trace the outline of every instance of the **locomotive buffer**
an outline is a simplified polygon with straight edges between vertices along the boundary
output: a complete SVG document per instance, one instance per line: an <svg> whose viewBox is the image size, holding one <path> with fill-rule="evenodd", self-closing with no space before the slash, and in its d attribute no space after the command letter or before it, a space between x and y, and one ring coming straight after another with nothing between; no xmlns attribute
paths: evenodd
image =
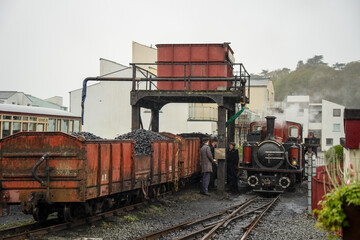
<svg viewBox="0 0 360 240"><path fill-rule="evenodd" d="M234 141L235 133L235 116L236 105L240 103L244 109L245 104L249 103L250 93L250 76L242 63L221 63L225 65L231 65L238 74L232 77L193 77L185 72L188 68L197 63L132 63L132 78L118 78L92 77L86 78L83 82L82 107L82 111L84 111L84 104L86 96L86 90L87 82L92 81L132 81L132 88L130 96L130 103L132 107L132 112L131 117L132 123L131 130L142 128L140 108L146 108L151 110L151 131L159 132L159 112L165 104L174 103L216 103L218 106L218 147L224 150L227 144ZM148 65L172 65L183 66L184 70L184 77L176 78L170 78L158 77L142 67ZM225 191L226 166L225 159L219 159L218 164L218 190ZM158 89L157 86L160 82L170 82L180 84L181 89L172 89L168 90ZM215 90L211 90L208 88L199 89L199 83L219 83L219 85L226 85L226 87L220 87ZM212 63L199 63L199 65L212 65ZM136 76L139 71L143 76ZM197 90L193 90L195 85ZM237 115L242 112L241 110Z"/></svg>

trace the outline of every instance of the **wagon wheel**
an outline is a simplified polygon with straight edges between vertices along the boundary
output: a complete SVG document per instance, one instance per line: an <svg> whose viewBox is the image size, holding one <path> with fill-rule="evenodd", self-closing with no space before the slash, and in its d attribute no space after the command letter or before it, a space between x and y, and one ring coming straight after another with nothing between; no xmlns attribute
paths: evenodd
<svg viewBox="0 0 360 240"><path fill-rule="evenodd" d="M67 203L64 207L63 212L64 221L67 222L71 222L73 219L71 206L68 204Z"/></svg>
<svg viewBox="0 0 360 240"><path fill-rule="evenodd" d="M84 204L85 214L87 216L93 216L94 214L94 205L92 201L89 201Z"/></svg>
<svg viewBox="0 0 360 240"><path fill-rule="evenodd" d="M48 213L44 208L40 208L38 205L35 209L34 207L33 214L33 218L37 221L45 221L48 217L49 214Z"/></svg>
<svg viewBox="0 0 360 240"><path fill-rule="evenodd" d="M102 209L104 211L106 211L112 208L114 204L113 203L112 198L107 198L103 200Z"/></svg>

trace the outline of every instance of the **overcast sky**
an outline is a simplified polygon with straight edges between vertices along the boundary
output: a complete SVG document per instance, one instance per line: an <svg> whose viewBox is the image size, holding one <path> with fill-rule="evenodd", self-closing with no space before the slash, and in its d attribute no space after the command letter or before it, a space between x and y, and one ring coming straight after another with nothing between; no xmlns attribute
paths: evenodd
<svg viewBox="0 0 360 240"><path fill-rule="evenodd" d="M124 64L131 62L131 44L133 40L146 45L161 43L205 43L230 42L237 62L242 62L250 73L260 73L262 69L273 70L285 67L294 70L299 60L306 60L315 55L324 55L324 61L332 65L337 62L345 63L360 60L360 0L295 0L229 1L225 0L211 1L182 0L176 1L167 0L159 1L153 0L119 1L103 0L99 1L31 0L0 0L0 90L8 90L21 91L42 98L46 98L57 95L64 97L64 103L68 106L68 92L81 87L83 78L90 76L97 76L99 72L99 58L104 58Z"/></svg>

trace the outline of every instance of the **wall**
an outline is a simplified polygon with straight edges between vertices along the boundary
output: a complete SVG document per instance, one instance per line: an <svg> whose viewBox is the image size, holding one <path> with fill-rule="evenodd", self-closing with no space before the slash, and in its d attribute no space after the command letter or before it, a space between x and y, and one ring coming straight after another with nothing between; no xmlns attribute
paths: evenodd
<svg viewBox="0 0 360 240"><path fill-rule="evenodd" d="M133 41L132 44L132 63L155 63L156 60L157 62L157 49ZM156 65L150 66L152 65L138 65L141 67L155 74L157 73L157 67Z"/></svg>
<svg viewBox="0 0 360 240"><path fill-rule="evenodd" d="M83 131L87 131L104 138L113 138L121 134L129 132L131 128L131 117L130 94L132 86L132 82L121 82L116 81L112 82L100 82L87 87L87 95L85 103L85 107ZM110 75L109 77L132 77L132 69L123 65L104 59L100 59L100 75L102 75L119 70L123 70ZM70 92L70 111L81 116L81 99L82 89L78 89ZM143 118L144 127L149 121L146 115Z"/></svg>
<svg viewBox="0 0 360 240"><path fill-rule="evenodd" d="M352 163L355 170L356 169L360 169L360 150L358 149L354 149L344 148L343 157L344 155L344 170L345 180L349 180L348 176L351 172L350 171L350 163Z"/></svg>
<svg viewBox="0 0 360 240"><path fill-rule="evenodd" d="M269 109L273 106L274 102L274 90L272 81L268 80L251 80L250 93L250 103L246 105L250 110L255 112L256 113L262 118L266 117L269 113ZM266 83L266 84L258 86L255 81L262 81L262 83ZM247 88L246 91L248 91Z"/></svg>

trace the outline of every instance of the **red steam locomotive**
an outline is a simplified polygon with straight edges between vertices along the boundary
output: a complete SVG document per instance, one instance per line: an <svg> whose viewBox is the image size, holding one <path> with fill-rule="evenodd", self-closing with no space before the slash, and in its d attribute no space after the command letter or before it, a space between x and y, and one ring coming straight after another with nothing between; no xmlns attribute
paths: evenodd
<svg viewBox="0 0 360 240"><path fill-rule="evenodd" d="M293 188L297 182L301 182L303 178L305 165L304 156L304 146L302 143L302 127L300 123L291 122L275 123L275 116L268 116L265 122L253 122L250 126L250 132L247 137L247 141L243 145L243 161L240 165L240 170L247 171L247 183L254 191L261 192L282 192L287 189Z"/></svg>

